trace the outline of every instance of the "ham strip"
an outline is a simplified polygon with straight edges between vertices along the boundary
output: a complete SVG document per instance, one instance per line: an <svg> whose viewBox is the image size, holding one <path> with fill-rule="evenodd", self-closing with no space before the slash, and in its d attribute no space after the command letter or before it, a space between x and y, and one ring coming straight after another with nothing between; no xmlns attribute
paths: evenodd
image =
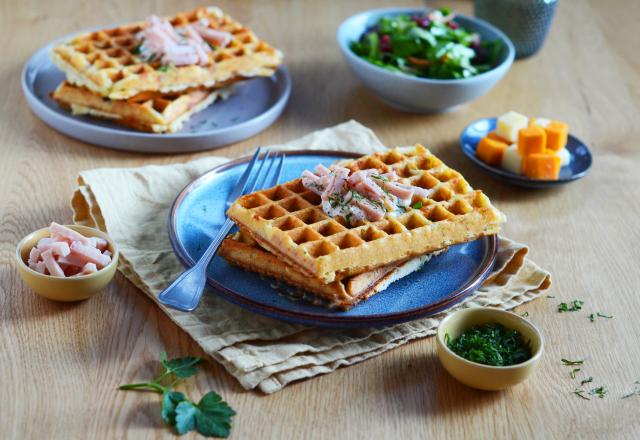
<svg viewBox="0 0 640 440"><path fill-rule="evenodd" d="M110 263L111 260L110 257L104 255L97 249L93 247L84 245L77 242L75 242L70 246L71 254L79 258L83 259L86 263L90 262L95 264L99 268L103 267Z"/></svg>
<svg viewBox="0 0 640 440"><path fill-rule="evenodd" d="M71 229L53 222L52 222L49 228L51 235L53 239L59 239L61 238L72 242L74 241L79 242L85 245L91 245L91 241L86 237L79 233Z"/></svg>
<svg viewBox="0 0 640 440"><path fill-rule="evenodd" d="M49 250L51 250L53 254L62 257L64 257L70 254L70 248L68 243L64 241L57 242L40 245L39 244L38 249L42 252Z"/></svg>
<svg viewBox="0 0 640 440"><path fill-rule="evenodd" d="M52 250L45 250L41 255L45 266L51 276L60 277L65 277L65 273L54 258Z"/></svg>
<svg viewBox="0 0 640 440"><path fill-rule="evenodd" d="M28 260L29 265L33 264L35 265L38 261L41 255L41 250L37 247L33 247L30 252Z"/></svg>
<svg viewBox="0 0 640 440"><path fill-rule="evenodd" d="M82 269L79 273L79 275L87 275L98 272L97 271L97 266L93 263L87 263Z"/></svg>
<svg viewBox="0 0 640 440"><path fill-rule="evenodd" d="M376 221L380 220L385 217L386 212L379 206L372 203L368 201L357 201L356 204L365 214L368 220L372 221Z"/></svg>

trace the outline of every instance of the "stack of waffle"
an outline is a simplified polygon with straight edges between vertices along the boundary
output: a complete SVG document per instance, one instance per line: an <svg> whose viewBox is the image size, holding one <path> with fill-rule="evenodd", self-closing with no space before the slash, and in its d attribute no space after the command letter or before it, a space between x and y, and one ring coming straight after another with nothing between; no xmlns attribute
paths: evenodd
<svg viewBox="0 0 640 440"><path fill-rule="evenodd" d="M352 224L343 217L329 217L323 209L320 196L303 185L301 178L240 197L229 209L228 215L238 225L240 232L226 239L220 250L221 255L230 262L243 268L278 279L321 298L331 306L347 309L385 288L392 282L418 269L436 254L445 251L448 246L473 240L498 232L506 217L494 207L482 191L473 189L460 173L448 167L421 145L406 148L398 148L339 164L352 172L374 168L381 174L395 172L401 183L426 189L420 197L414 195L410 209L398 215L388 215L378 221L362 221Z"/></svg>
<svg viewBox="0 0 640 440"><path fill-rule="evenodd" d="M149 23L141 22L83 34L54 47L52 53L53 62L66 74L66 80L52 93L52 97L64 108L76 114L86 114L109 119L138 130L158 133L178 131L186 120L218 99L226 97L231 86L238 81L259 76L271 76L283 59L280 52L259 38L249 29L237 22L217 8L203 7L167 19L171 27L178 28L188 25L206 26L206 30L231 36L228 43L223 46L208 40L206 35L202 37L211 48L206 54L208 61L204 63L177 66L164 63L161 58L139 53L142 42L141 33Z"/></svg>

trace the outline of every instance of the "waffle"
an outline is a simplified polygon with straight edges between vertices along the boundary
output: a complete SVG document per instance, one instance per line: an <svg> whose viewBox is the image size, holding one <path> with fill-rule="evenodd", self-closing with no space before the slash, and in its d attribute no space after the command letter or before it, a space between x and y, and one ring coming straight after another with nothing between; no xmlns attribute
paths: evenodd
<svg viewBox="0 0 640 440"><path fill-rule="evenodd" d="M204 109L220 97L225 98L231 93L229 89L212 90L208 89L193 89L182 92L171 93L143 92L124 100L113 100L107 99L83 87L76 86L66 81L58 86L51 96L60 106L76 115L88 115L111 120L116 123L142 131L160 133L168 132L172 133L180 130L185 122L194 114Z"/></svg>
<svg viewBox="0 0 640 440"><path fill-rule="evenodd" d="M173 26L179 26L205 19L209 20L209 29L230 32L233 38L226 47L213 49L208 55L210 61L209 65L164 66L158 61L146 62L137 54L140 42L137 36L145 24L141 22L79 35L71 40L54 47L52 53L53 62L65 72L68 81L112 99L126 99L144 91L174 92L196 87L212 87L221 82L259 76L271 76L282 60L281 53L259 38L249 29L237 22L216 7L202 7L191 11L178 14L169 20Z"/></svg>
<svg viewBox="0 0 640 440"><path fill-rule="evenodd" d="M275 255L268 252L260 246L245 233L239 232L224 240L218 253L229 262L244 269L264 275L286 283L299 289L304 293L310 293L314 298L321 298L321 304L346 311L360 302L385 289L393 282L419 269L434 256L441 251L413 258L409 260L385 266L360 274L327 284L319 283L317 279L307 277L291 266L284 263Z"/></svg>
<svg viewBox="0 0 640 440"><path fill-rule="evenodd" d="M342 217L330 218L322 210L319 196L305 188L299 179L240 197L228 210L227 215L263 247L305 275L329 284L337 279L438 250L454 244L475 240L479 237L498 233L500 226L507 218L494 207L482 191L473 189L460 173L448 167L421 145L415 147L397 148L340 164L354 171L374 168L384 173L394 170L401 182L428 189L431 196L423 198L413 197L412 206L419 201L422 206L394 217L386 217L379 221L353 225L346 222Z"/></svg>

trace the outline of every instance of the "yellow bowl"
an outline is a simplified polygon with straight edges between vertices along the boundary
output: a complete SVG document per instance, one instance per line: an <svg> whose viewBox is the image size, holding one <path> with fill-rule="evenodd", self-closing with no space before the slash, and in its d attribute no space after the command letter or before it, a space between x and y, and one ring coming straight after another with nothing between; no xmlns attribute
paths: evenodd
<svg viewBox="0 0 640 440"><path fill-rule="evenodd" d="M517 384L528 378L538 366L544 347L543 337L539 330L527 320L516 314L509 312L492 308L481 307L462 309L457 311L443 319L438 328L436 339L439 359L446 370L459 381L468 386L483 390L500 390ZM532 358L522 363L510 366L492 366L481 364L467 360L453 352L447 345L445 341L445 333L452 339L456 338L463 332L474 326L497 322L507 328L517 330L522 335L524 340L531 342Z"/></svg>
<svg viewBox="0 0 640 440"><path fill-rule="evenodd" d="M39 240L50 235L49 228L43 228L28 235L20 241L17 247L15 256L19 273L24 282L34 291L38 294L52 300L69 302L86 299L101 291L112 279L116 271L119 254L117 247L111 238L102 231L89 227L73 225L66 226L88 237L99 237L107 240L109 249L112 254L112 261L106 266L95 273L83 276L66 278L56 277L41 274L29 268L26 262L32 247L36 245Z"/></svg>

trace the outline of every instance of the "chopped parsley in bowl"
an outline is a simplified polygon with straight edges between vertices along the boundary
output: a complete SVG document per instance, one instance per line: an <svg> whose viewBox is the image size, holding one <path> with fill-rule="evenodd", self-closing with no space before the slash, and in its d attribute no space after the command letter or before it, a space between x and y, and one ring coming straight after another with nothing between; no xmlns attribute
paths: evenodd
<svg viewBox="0 0 640 440"><path fill-rule="evenodd" d="M455 14L445 7L428 13L391 15L381 17L376 24L365 31L358 41L352 41L350 47L355 54L371 63L388 70L424 78L441 79L460 79L472 77L488 71L499 64L503 44L499 39L485 40L477 33L467 30L455 20Z"/></svg>
<svg viewBox="0 0 640 440"><path fill-rule="evenodd" d="M497 366L510 366L525 362L532 357L531 342L525 341L521 333L516 330L507 328L498 323L486 323L488 324L474 326L452 339L449 334L445 332L445 341L448 347L456 354L470 361L486 365Z"/></svg>

